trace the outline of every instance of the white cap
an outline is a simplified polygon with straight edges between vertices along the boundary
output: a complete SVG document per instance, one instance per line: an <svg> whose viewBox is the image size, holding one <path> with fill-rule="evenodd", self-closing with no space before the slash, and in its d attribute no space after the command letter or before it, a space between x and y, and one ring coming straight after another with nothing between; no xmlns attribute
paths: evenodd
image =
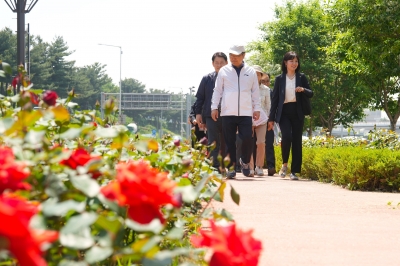
<svg viewBox="0 0 400 266"><path fill-rule="evenodd" d="M240 45L232 45L229 50L229 53L237 55L239 55L245 52L245 50L244 46Z"/></svg>
<svg viewBox="0 0 400 266"><path fill-rule="evenodd" d="M263 69L259 66L257 65L253 65L252 67L256 72L260 72L260 73L264 74L264 73Z"/></svg>

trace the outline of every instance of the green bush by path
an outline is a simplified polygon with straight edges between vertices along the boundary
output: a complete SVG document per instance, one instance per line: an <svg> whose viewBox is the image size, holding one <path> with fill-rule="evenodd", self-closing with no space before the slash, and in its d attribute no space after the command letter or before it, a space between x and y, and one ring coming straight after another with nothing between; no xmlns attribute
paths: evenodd
<svg viewBox="0 0 400 266"><path fill-rule="evenodd" d="M325 182L330 182L354 190L358 189L365 190L399 191L400 187L400 151L394 151L386 149L367 149L360 147L338 147L330 149L315 147L313 148L303 148L303 154L302 177Z"/></svg>

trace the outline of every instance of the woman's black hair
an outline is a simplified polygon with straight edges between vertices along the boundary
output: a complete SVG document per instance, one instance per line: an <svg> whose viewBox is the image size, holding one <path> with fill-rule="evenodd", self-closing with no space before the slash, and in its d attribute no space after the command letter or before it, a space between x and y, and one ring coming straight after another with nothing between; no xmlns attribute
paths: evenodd
<svg viewBox="0 0 400 266"><path fill-rule="evenodd" d="M214 55L213 53L212 60L213 63L216 57L220 57L222 58L227 62L228 60L226 55L222 52L216 52Z"/></svg>
<svg viewBox="0 0 400 266"><path fill-rule="evenodd" d="M287 73L287 68L285 64L285 61L291 60L295 58L297 58L298 62L298 65L295 71L295 73L298 73L300 70L300 61L299 57L296 52L292 51L288 51L284 56L282 62L281 69L283 73Z"/></svg>

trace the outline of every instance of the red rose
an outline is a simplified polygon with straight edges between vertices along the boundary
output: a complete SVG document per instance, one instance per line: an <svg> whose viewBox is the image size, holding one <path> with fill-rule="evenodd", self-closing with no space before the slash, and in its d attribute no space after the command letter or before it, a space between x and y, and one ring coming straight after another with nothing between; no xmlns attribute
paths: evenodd
<svg viewBox="0 0 400 266"><path fill-rule="evenodd" d="M74 150L69 158L60 162L61 165L64 165L76 170L78 166L84 166L89 162L93 160L99 160L102 158L99 156L93 156L89 154L86 150L82 148L77 148L79 149ZM98 171L91 171L92 177L96 179L97 178L102 174Z"/></svg>
<svg viewBox="0 0 400 266"><path fill-rule="evenodd" d="M0 194L4 192L5 189L13 190L17 190L21 189L24 190L28 190L32 187L28 183L24 183L23 180L27 178L30 174L29 170L25 169L26 165L24 163L16 161L13 152L11 148L5 147L0 147Z"/></svg>
<svg viewBox="0 0 400 266"><path fill-rule="evenodd" d="M10 251L10 252L18 261L20 266L45 266L47 265L46 261L42 258L42 246L43 244L52 242L58 239L58 232L52 231L29 229L29 222L32 216L38 212L38 206L15 196L8 194L0 195L0 219L1 223L0 230L0 241L3 245L2 247Z"/></svg>
<svg viewBox="0 0 400 266"><path fill-rule="evenodd" d="M53 91L45 91L43 94L43 100L46 104L50 106L54 106L56 103L56 101L58 97L57 93Z"/></svg>
<svg viewBox="0 0 400 266"><path fill-rule="evenodd" d="M223 226L217 224L211 219L211 230L205 230L201 229L200 232L201 236L192 235L191 242L195 247L209 247L213 250L213 254L209 263L210 266L218 266L222 265L227 266L254 266L258 265L258 261L262 247L262 243L252 237L252 231L245 232L239 229L236 229L235 223L231 223Z"/></svg>
<svg viewBox="0 0 400 266"><path fill-rule="evenodd" d="M18 85L20 81L20 74L19 74L13 78L11 85L12 85L15 89L17 85Z"/></svg>
<svg viewBox="0 0 400 266"><path fill-rule="evenodd" d="M207 137L204 137L198 142L203 145L207 145L208 144L208 140Z"/></svg>
<svg viewBox="0 0 400 266"><path fill-rule="evenodd" d="M167 204L171 204L178 207L179 203L174 197L173 191L176 185L174 182L167 177L167 173L160 172L156 169L151 167L147 162L141 160L125 163L119 163L117 166L117 179L111 182L101 189L102 194L109 199L117 201L120 206L127 206L129 218L139 223L144 224L150 223L154 218L158 218L163 223L165 220L160 210L160 207Z"/></svg>

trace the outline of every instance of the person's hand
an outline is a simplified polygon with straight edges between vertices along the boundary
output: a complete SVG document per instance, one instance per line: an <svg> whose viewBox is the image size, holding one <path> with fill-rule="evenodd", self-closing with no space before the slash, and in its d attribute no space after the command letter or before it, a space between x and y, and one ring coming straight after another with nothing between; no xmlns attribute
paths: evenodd
<svg viewBox="0 0 400 266"><path fill-rule="evenodd" d="M203 124L202 117L202 115L201 114L197 114L196 116L196 120L200 127L200 124Z"/></svg>
<svg viewBox="0 0 400 266"><path fill-rule="evenodd" d="M260 115L260 111L254 111L253 114L253 118L255 121L259 119Z"/></svg>
<svg viewBox="0 0 400 266"><path fill-rule="evenodd" d="M212 109L211 116L214 121L217 121L218 117L218 111L219 110L215 109L213 111Z"/></svg>
<svg viewBox="0 0 400 266"><path fill-rule="evenodd" d="M195 125L197 124L197 120L195 118L193 121L192 119L192 124Z"/></svg>
<svg viewBox="0 0 400 266"><path fill-rule="evenodd" d="M268 124L268 128L267 129L268 131L273 130L274 126L274 121L269 121Z"/></svg>
<svg viewBox="0 0 400 266"><path fill-rule="evenodd" d="M302 87L298 87L300 86L296 87L295 91L298 92L304 92L304 88Z"/></svg>

